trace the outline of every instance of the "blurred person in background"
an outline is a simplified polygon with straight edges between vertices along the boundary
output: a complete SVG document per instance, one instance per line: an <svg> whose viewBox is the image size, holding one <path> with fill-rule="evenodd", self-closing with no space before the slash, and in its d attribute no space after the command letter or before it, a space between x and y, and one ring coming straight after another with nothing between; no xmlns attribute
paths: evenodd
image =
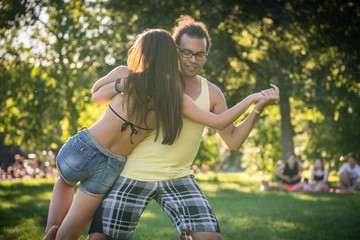
<svg viewBox="0 0 360 240"><path fill-rule="evenodd" d="M276 183L272 185L267 181L262 181L262 183L260 187L261 190L280 190L294 192L302 191L305 184L301 182L301 173L303 170L296 156L292 154L288 158L285 163L275 169L274 172L277 177L281 179L282 183Z"/></svg>
<svg viewBox="0 0 360 240"><path fill-rule="evenodd" d="M328 169L324 167L324 164L322 159L319 158L315 160L315 167L311 172L311 176L309 182L310 183L304 183L303 190L305 192L328 192L329 190L329 186L328 181L329 171Z"/></svg>
<svg viewBox="0 0 360 240"><path fill-rule="evenodd" d="M339 170L340 174L339 178L340 188L341 190L348 191L352 191L356 189L360 189L360 185L358 181L358 179L360 176L360 167L357 163L356 159L355 154L349 154L348 157L348 163L345 164L341 166Z"/></svg>

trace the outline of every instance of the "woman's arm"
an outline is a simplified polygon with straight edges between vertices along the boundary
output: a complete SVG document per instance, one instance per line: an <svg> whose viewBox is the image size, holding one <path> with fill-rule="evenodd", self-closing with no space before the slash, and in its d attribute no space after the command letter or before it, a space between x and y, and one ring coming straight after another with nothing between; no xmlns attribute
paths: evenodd
<svg viewBox="0 0 360 240"><path fill-rule="evenodd" d="M312 169L311 174L309 181L309 184L312 185L314 184L314 180L315 170L313 170Z"/></svg>
<svg viewBox="0 0 360 240"><path fill-rule="evenodd" d="M274 170L275 175L284 180L288 182L292 181L291 180L289 176L286 176L281 173L284 170L285 166L284 164L278 167Z"/></svg>
<svg viewBox="0 0 360 240"><path fill-rule="evenodd" d="M328 182L329 173L329 169L327 168L325 168L324 171L324 175L323 182L326 183Z"/></svg>
<svg viewBox="0 0 360 240"><path fill-rule="evenodd" d="M101 105L104 104L109 104L114 96L119 93L115 90L115 82L111 82L102 86L97 90L94 93L93 91L92 100L95 104Z"/></svg>
<svg viewBox="0 0 360 240"><path fill-rule="evenodd" d="M299 173L300 171L300 175L304 170L304 168L302 166L300 161L297 162Z"/></svg>
<svg viewBox="0 0 360 240"><path fill-rule="evenodd" d="M297 163L298 169L298 174L292 177L291 176L291 180L295 181L300 179L302 178L301 175L304 170L304 168L299 164L301 164L299 160Z"/></svg>
<svg viewBox="0 0 360 240"><path fill-rule="evenodd" d="M183 114L187 117L194 121L198 122L204 125L214 128L222 130L223 129L233 122L239 117L248 109L251 104L256 102L262 97L262 93L257 93L250 95L233 107L226 111L218 115L200 108L190 97L185 94L183 96Z"/></svg>
<svg viewBox="0 0 360 240"><path fill-rule="evenodd" d="M106 104L110 102L111 102L112 98L118 93L115 89L115 82L117 78L127 76L129 72L128 68L125 66L119 66L114 69L109 73L105 76L98 80L94 85L92 89L92 98L93 102L100 105L101 104ZM120 85L123 85L123 81L121 81Z"/></svg>

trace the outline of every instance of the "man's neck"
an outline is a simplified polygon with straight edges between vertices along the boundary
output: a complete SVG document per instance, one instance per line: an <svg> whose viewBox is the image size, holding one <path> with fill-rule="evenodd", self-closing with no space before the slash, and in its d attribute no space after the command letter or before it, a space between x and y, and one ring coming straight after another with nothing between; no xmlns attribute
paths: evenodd
<svg viewBox="0 0 360 240"><path fill-rule="evenodd" d="M198 76L194 76L196 77L189 78L185 78L186 84L185 93L190 96L193 100L197 99L201 92L201 88L200 77Z"/></svg>
<svg viewBox="0 0 360 240"><path fill-rule="evenodd" d="M185 77L186 85L191 85L199 83L198 82L198 77L196 74L196 76L188 78Z"/></svg>

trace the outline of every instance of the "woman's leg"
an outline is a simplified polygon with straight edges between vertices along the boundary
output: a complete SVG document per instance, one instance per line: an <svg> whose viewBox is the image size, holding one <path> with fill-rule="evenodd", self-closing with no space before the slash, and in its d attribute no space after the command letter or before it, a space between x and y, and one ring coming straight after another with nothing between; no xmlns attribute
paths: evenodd
<svg viewBox="0 0 360 240"><path fill-rule="evenodd" d="M51 240L55 239L56 232L66 212L70 207L73 199L74 193L73 187L77 184L73 183L65 182L60 176L56 182L53 189L52 197L50 203L47 221L47 225L46 227L44 240Z"/></svg>
<svg viewBox="0 0 360 240"><path fill-rule="evenodd" d="M297 184L289 191L292 192L298 192L302 191L305 184L304 182L301 182Z"/></svg>
<svg viewBox="0 0 360 240"><path fill-rule="evenodd" d="M312 185L308 184L304 184L303 189L304 192L313 192L314 188Z"/></svg>
<svg viewBox="0 0 360 240"><path fill-rule="evenodd" d="M117 240L108 236L103 233L99 233L93 232L94 233L90 233L87 238L86 240Z"/></svg>
<svg viewBox="0 0 360 240"><path fill-rule="evenodd" d="M79 237L91 220L96 210L102 201L104 196L94 196L87 194L80 189L78 189L73 202L69 210L56 235L56 239L63 240L67 240L78 239Z"/></svg>
<svg viewBox="0 0 360 240"><path fill-rule="evenodd" d="M328 184L323 183L319 183L315 186L314 191L317 192L326 192L330 189L329 188Z"/></svg>
<svg viewBox="0 0 360 240"><path fill-rule="evenodd" d="M288 187L282 183L275 183L274 188L274 189L286 191L289 191Z"/></svg>

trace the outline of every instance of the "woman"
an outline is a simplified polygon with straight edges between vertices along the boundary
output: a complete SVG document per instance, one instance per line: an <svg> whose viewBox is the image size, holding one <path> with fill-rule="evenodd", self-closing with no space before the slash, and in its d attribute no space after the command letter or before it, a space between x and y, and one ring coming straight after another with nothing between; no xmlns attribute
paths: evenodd
<svg viewBox="0 0 360 240"><path fill-rule="evenodd" d="M90 221L95 211L106 193L120 174L129 154L152 128L156 128L156 135L163 134L163 144L172 144L180 133L182 126L182 112L191 119L212 127L222 129L234 121L246 110L248 105L257 101L262 97L261 93L252 94L237 105L220 115L216 115L206 111L197 106L191 98L183 95L184 87L184 81L178 69L177 54L177 48L170 34L164 30L152 29L140 34L128 53L128 67L118 67L96 83L92 91L96 91L96 86L115 81L115 87L119 93L122 89L125 94L117 94L111 101L109 107L101 118L92 127L83 130L66 142L57 156L57 166L61 176L55 184L49 210L45 239L77 239ZM80 181L82 182L73 201L73 187ZM270 92L266 97L277 101L277 96L272 96ZM69 208L69 211L60 227L61 220Z"/></svg>
<svg viewBox="0 0 360 240"><path fill-rule="evenodd" d="M301 191L303 187L303 184L299 181L301 181L301 175L300 175L303 170L303 169L298 163L295 155L290 155L287 160L284 164L275 169L275 175L279 177L282 181L282 183L280 184L276 184L275 187L276 188L280 190L290 191L292 192Z"/></svg>
<svg viewBox="0 0 360 240"><path fill-rule="evenodd" d="M309 184L305 184L303 190L305 192L328 192L329 190L328 178L329 172L327 168L324 168L323 160L319 158L315 160L315 168L312 170L311 175L309 182Z"/></svg>

